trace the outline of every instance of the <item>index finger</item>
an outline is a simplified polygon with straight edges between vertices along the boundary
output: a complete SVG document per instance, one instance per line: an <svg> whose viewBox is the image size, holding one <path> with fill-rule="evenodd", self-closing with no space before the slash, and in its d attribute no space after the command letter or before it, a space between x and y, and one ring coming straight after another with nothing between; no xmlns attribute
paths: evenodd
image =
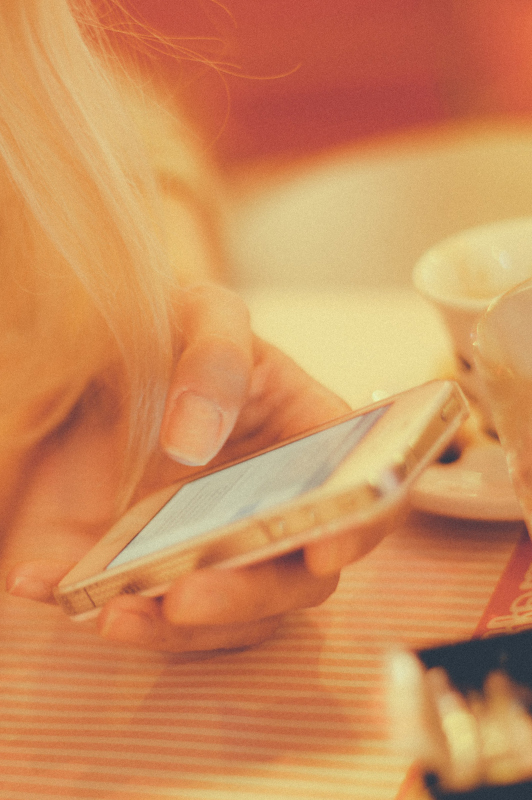
<svg viewBox="0 0 532 800"><path fill-rule="evenodd" d="M161 446L173 459L181 463L194 466L206 464L218 453L230 434L247 396L253 364L253 340L247 308L239 296L220 286L209 285L186 290L183 295L182 314L184 348L176 365L167 397L161 432Z"/></svg>

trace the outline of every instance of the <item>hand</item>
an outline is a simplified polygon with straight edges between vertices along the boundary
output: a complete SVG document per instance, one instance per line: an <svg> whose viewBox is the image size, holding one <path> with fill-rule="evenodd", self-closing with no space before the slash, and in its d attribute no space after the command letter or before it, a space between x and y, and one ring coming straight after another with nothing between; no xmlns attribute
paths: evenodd
<svg viewBox="0 0 532 800"><path fill-rule="evenodd" d="M170 385L161 432L161 450L152 460L136 494L136 499L184 477L206 462L221 463L255 451L346 412L348 406L310 378L279 350L251 336L247 312L239 299L227 290L212 286L187 292L182 324L186 343ZM256 643L272 633L283 613L321 603L335 588L340 568L370 549L384 534L384 524L343 533L298 553L241 570L201 570L176 581L163 599L150 599L139 596L120 596L107 603L97 621L98 631L108 639L161 650L182 651L235 647ZM40 445L34 455L34 465L3 553L8 587L12 594L51 602L53 586L111 525L119 478L116 463L118 433L105 414L106 403L94 397L94 403L84 405L84 411Z"/></svg>

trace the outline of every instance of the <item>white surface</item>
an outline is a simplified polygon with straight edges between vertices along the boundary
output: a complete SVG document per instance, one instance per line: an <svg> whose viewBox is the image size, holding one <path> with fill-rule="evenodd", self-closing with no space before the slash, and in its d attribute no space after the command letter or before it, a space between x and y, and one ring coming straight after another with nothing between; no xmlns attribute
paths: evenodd
<svg viewBox="0 0 532 800"><path fill-rule="evenodd" d="M331 284L355 287L392 283L409 286L412 266L424 251L446 236L468 227L505 218L528 215L532 206L532 129L486 127L428 133L333 153L316 161L292 167L264 184L239 193L233 211L233 244L236 283L240 286L300 287L331 288Z"/></svg>
<svg viewBox="0 0 532 800"><path fill-rule="evenodd" d="M429 304L411 289L395 287L374 290L365 288L342 291L332 289L328 291L281 289L275 290L259 289L243 294L250 309L254 329L261 336L284 350L314 377L340 395L355 409L372 401L373 392L379 392L379 397L399 392L435 377L449 376L453 369L452 355L445 330L436 313Z"/></svg>

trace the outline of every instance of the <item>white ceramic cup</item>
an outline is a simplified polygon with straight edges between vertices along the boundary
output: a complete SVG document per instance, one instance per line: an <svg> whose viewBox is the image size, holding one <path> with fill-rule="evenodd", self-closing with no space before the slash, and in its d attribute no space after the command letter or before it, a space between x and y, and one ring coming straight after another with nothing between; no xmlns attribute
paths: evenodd
<svg viewBox="0 0 532 800"><path fill-rule="evenodd" d="M483 381L475 362L473 344L479 320L493 300L516 285L532 277L532 217L496 222L465 230L438 243L423 255L414 267L413 278L415 288L437 308L450 334L456 358L457 379L468 397L477 403L486 428L493 431L493 421Z"/></svg>

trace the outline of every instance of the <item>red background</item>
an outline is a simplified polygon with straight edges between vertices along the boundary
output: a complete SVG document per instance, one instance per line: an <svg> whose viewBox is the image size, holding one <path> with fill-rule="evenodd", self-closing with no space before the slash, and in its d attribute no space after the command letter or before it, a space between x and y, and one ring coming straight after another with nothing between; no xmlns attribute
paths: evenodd
<svg viewBox="0 0 532 800"><path fill-rule="evenodd" d="M228 164L267 156L287 157L378 134L450 120L479 117L532 115L532 2L528 0L298 0L225 0L224 6L212 0L127 0L124 6L168 36L176 37L182 50L181 58L160 56L149 67L168 82L201 127L220 162ZM226 63L219 71L197 59Z"/></svg>

